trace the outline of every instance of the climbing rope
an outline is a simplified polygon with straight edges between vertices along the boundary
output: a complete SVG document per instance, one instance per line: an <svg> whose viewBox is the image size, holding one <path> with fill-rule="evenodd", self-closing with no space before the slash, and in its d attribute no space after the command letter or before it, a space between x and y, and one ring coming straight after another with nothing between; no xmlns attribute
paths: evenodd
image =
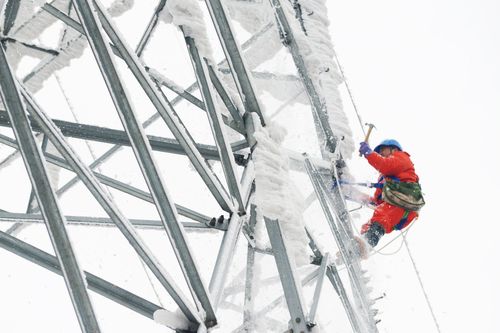
<svg viewBox="0 0 500 333"><path fill-rule="evenodd" d="M399 235L390 241L378 250L373 250L374 253L382 255L393 255L397 253L402 249L403 245L405 245L409 257L411 261L421 289L434 322L437 332L441 333L440 327L436 317L432 306L430 300L424 287L423 282L416 264L407 242L406 237L407 234L414 223L411 223L406 229L405 231L401 231ZM338 58L337 54L335 50L333 50L334 57L344 82L354 110L357 116L359 123L364 135L366 135L362 120L351 90L342 66ZM381 251L395 241L401 237L402 239L401 243L397 250L391 253L382 253ZM361 236L359 233L358 231L358 235Z"/></svg>
<svg viewBox="0 0 500 333"><path fill-rule="evenodd" d="M433 319L437 332L441 333L440 327L439 325L428 296L425 289L418 269L417 268L415 261L411 252L409 248L408 243L404 234L402 234L404 244L405 244L407 251L413 266L415 272L417 277L423 294L427 303L428 307Z"/></svg>
<svg viewBox="0 0 500 333"><path fill-rule="evenodd" d="M363 123L352 93L343 69L339 60L336 52L333 48L333 53L335 60L340 72L345 85L352 104L356 114L362 131L364 136L366 136L365 127L364 129Z"/></svg>

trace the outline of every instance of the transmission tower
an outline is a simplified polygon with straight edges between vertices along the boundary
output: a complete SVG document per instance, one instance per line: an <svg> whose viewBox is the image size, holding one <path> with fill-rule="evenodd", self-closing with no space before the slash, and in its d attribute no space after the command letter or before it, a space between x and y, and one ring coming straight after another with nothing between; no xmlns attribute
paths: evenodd
<svg viewBox="0 0 500 333"><path fill-rule="evenodd" d="M253 332L274 331L305 332L334 331L335 323L321 330L321 315L333 316L325 304L339 304L340 313L333 314L348 323L354 332L378 332L364 273L352 243L352 221L339 181L348 171L344 159L352 153L352 140L336 89L341 81L328 44L316 41L328 38L324 18L325 1L247 0L163 0L148 4L122 0L104 6L99 0L6 1L2 8L0 61L1 125L0 175L2 184L0 247L63 277L82 332L102 332L106 314L98 312L96 294L176 332ZM156 302L95 273L99 255L121 250L117 239L128 241L127 250L117 255L139 259L143 282L153 288ZM22 235L45 224L53 249L45 251L37 239L23 240ZM311 224L325 226L332 243L319 245ZM117 276L138 269L128 266L108 269ZM298 183L310 191L306 200L297 196ZM336 266L332 253L338 250L343 263ZM149 21L142 20L144 9L149 9Z"/></svg>

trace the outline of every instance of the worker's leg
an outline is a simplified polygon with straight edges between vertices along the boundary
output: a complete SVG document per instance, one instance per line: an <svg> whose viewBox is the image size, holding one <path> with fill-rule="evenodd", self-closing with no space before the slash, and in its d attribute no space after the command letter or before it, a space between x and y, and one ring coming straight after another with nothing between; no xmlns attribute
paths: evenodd
<svg viewBox="0 0 500 333"><path fill-rule="evenodd" d="M385 233L384 229L380 223L376 222L371 222L364 233L362 232L363 235L366 241L371 247L375 247L378 243L380 239Z"/></svg>

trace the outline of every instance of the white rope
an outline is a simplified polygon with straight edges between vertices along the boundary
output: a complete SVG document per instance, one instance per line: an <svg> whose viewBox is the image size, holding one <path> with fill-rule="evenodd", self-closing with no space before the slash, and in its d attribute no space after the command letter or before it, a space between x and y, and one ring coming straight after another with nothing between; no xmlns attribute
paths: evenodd
<svg viewBox="0 0 500 333"><path fill-rule="evenodd" d="M437 332L441 333L440 327L434 312L430 301L423 284L420 274L418 270L414 259L409 248L408 243L404 234L402 234L404 244L405 244L407 251L411 261L417 277L422 291L433 319Z"/></svg>
<svg viewBox="0 0 500 333"><path fill-rule="evenodd" d="M364 136L366 136L365 128L364 128L362 120L356 104L351 90L346 77L342 66L339 60L336 52L334 48L333 51L334 57L346 87L349 96L354 109L356 114L361 128Z"/></svg>

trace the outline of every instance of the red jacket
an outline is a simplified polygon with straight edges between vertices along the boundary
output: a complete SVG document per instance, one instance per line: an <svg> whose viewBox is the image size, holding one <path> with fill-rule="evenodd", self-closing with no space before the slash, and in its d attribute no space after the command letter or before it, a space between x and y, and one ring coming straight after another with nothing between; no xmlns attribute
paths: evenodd
<svg viewBox="0 0 500 333"><path fill-rule="evenodd" d="M395 151L389 157L385 157L375 152L370 153L366 157L370 165L380 172L381 175L378 181L380 183L385 183L385 177L395 178L400 181L407 182L418 182L419 179L415 172L414 166L408 153L401 151ZM377 188L371 200L378 206L381 202L382 188Z"/></svg>

